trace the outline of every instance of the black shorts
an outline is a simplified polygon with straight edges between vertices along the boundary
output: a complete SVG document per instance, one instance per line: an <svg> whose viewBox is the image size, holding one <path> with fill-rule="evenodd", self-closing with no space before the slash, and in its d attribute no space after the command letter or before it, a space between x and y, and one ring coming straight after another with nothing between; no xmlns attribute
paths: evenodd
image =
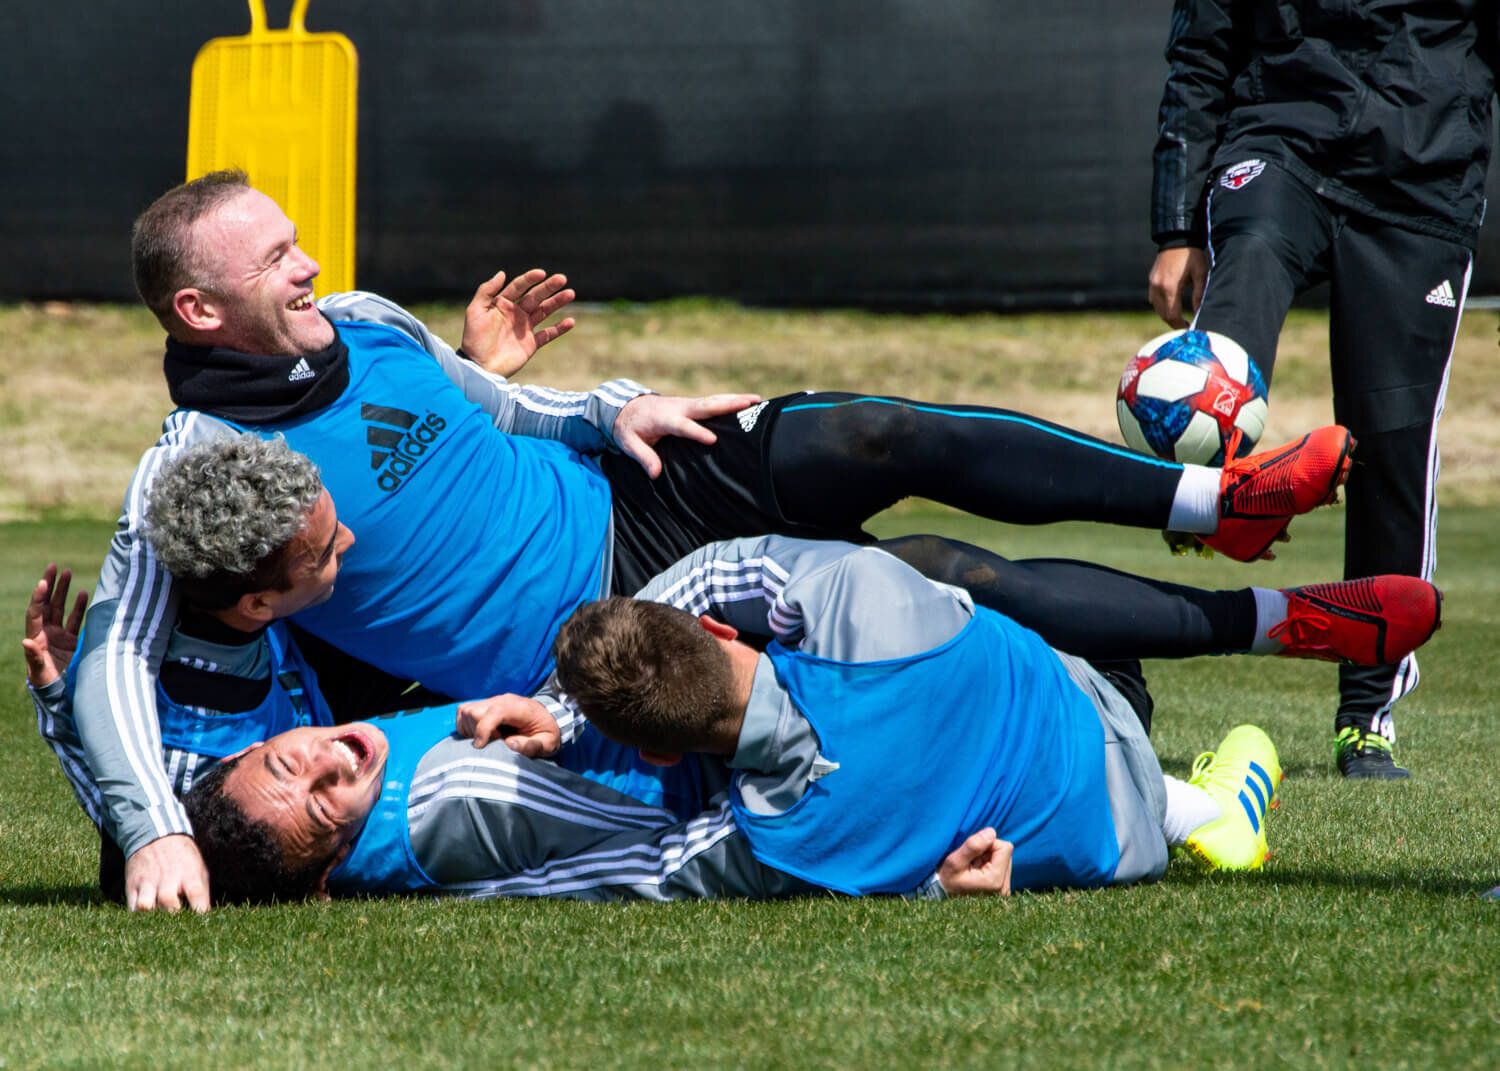
<svg viewBox="0 0 1500 1071"><path fill-rule="evenodd" d="M857 528L845 533L787 521L776 499L769 462L770 442L781 408L806 396L798 394L772 398L737 413L701 422L717 434L717 443L707 446L675 436L655 444L664 467L661 475L652 481L634 458L621 454L604 455L600 463L613 491L614 557L611 593L633 595L652 577L702 545L719 540L768 534L868 542L870 537Z"/></svg>

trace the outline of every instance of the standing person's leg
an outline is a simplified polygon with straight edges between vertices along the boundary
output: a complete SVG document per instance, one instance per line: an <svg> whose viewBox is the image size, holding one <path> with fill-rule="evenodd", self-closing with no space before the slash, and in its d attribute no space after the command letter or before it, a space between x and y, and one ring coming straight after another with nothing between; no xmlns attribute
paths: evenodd
<svg viewBox="0 0 1500 1071"><path fill-rule="evenodd" d="M1325 260L1332 237L1332 222L1326 204L1301 182L1271 163L1252 178L1234 187L1218 180L1210 189L1208 210L1210 269L1202 301L1194 316L1192 327L1225 335L1241 345L1260 370L1270 391L1279 335L1293 297L1326 278Z"/></svg>
<svg viewBox="0 0 1500 1071"><path fill-rule="evenodd" d="M1335 418L1355 431L1360 447L1347 484L1345 576L1399 573L1432 580L1435 554L1436 486L1438 471L1437 421L1441 413L1451 357L1469 277L1472 253L1462 245L1351 215L1334 244L1330 328ZM1407 776L1391 757L1391 705L1415 686L1419 677L1414 656L1397 665L1368 668L1344 667L1340 674L1340 703L1335 719L1339 769L1345 776L1383 779Z"/></svg>

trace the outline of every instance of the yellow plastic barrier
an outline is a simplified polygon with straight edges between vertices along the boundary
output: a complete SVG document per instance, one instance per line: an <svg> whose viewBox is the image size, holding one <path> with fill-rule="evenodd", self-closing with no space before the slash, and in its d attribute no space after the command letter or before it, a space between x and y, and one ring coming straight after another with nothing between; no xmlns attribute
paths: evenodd
<svg viewBox="0 0 1500 1071"><path fill-rule="evenodd" d="M336 32L307 33L304 23L308 0L295 0L287 30L268 30L263 0L249 0L251 31L247 36L212 39L199 50L192 67L187 178L235 165L247 171L255 187L276 200L298 227L300 246L322 265L315 287L318 296L354 287L357 92L357 53L348 38Z"/></svg>

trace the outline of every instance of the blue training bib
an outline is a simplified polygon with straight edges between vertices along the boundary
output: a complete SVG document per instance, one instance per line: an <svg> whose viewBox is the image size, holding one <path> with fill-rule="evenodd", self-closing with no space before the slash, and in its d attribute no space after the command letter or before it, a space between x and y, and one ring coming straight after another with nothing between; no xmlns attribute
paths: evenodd
<svg viewBox="0 0 1500 1071"><path fill-rule="evenodd" d="M822 659L772 643L767 650L780 681L817 733L822 755L839 767L811 784L802 799L787 811L769 817L747 810L736 787L732 800L738 822L762 862L817 884L853 895L906 892L918 887L965 836L991 824L1014 845L1013 888L1084 887L1108 883L1120 858L1105 785L1103 730L1096 711L1040 637L997 613L980 608L964 630L945 644L910 658L869 663L843 663Z"/></svg>

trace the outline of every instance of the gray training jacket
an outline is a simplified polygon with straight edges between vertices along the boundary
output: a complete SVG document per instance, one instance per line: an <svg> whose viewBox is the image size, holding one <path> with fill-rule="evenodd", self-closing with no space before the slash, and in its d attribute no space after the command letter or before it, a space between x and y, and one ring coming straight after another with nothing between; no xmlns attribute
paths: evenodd
<svg viewBox="0 0 1500 1071"><path fill-rule="evenodd" d="M161 438L143 456L130 483L108 557L103 564L76 665L76 688L70 713L54 715L55 739L78 738L83 753L55 749L71 784L91 819L109 831L128 857L153 839L191 832L164 765L155 700L156 678L178 606L170 576L160 567L142 531L145 501L160 466L190 445L234 432L223 421L192 410L177 410L164 421ZM503 432L560 441L584 450L608 443L618 410L646 389L628 380L613 381L586 393L514 385L462 358L406 310L372 293L354 292L327 296L318 305L332 321L377 321L409 333Z"/></svg>

